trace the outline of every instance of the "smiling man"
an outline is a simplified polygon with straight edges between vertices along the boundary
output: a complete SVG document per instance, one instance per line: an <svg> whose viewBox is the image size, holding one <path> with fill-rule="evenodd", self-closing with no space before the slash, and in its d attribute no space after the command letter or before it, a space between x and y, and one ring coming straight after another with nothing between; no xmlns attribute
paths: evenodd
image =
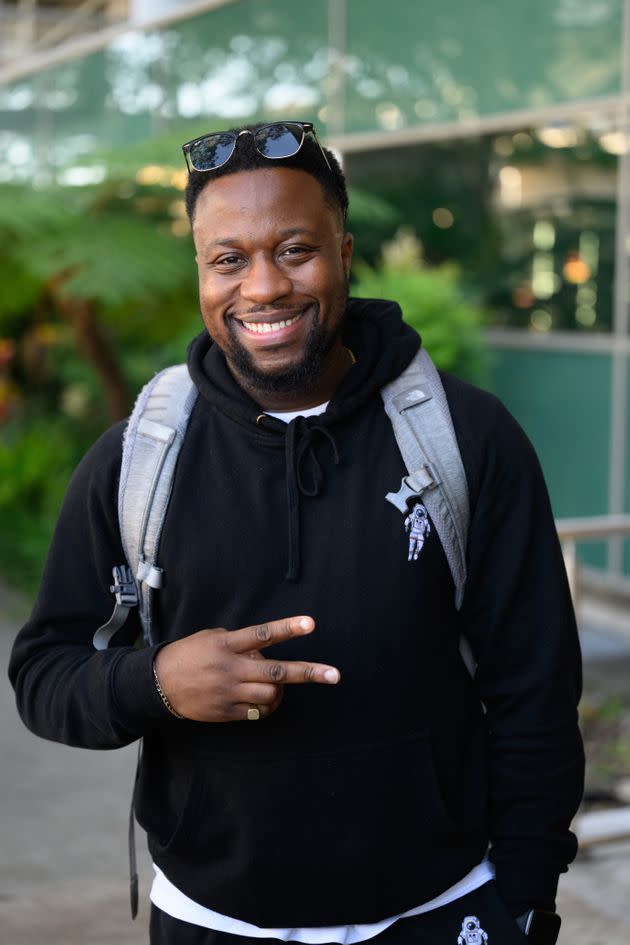
<svg viewBox="0 0 630 945"><path fill-rule="evenodd" d="M334 208L324 201L320 182L303 171L286 167L221 177L213 188L204 188L198 196L193 228L199 274L201 312L208 332L224 353L237 382L263 406L273 409L312 407L330 398L349 366L349 350L343 345L342 334L353 240L345 230L341 207ZM256 226L252 225L251 208L256 208Z"/></svg>
<svg viewBox="0 0 630 945"><path fill-rule="evenodd" d="M123 424L108 430L82 461L68 489L32 616L16 640L10 670L22 718L40 736L104 750L144 738L135 803L136 815L146 829L155 869L150 934L153 945L248 945L263 941L437 945L553 945L560 925L554 910L558 877L576 853L569 827L582 793L583 758L576 711L580 690L579 644L560 551L541 471L524 433L495 398L445 374L441 380L464 471L469 511L463 589L453 577L450 543L419 490L398 507L391 497L407 471L382 397L419 357L420 339L404 322L396 302L347 299L353 240L346 230L347 196L342 171L307 123L283 122L202 136L183 146L190 172L186 198L193 230L204 331L191 343L188 358L188 423L176 426L181 445L156 559L139 561L137 584L163 585L140 614L149 645L133 646L142 629L137 610L111 621L110 570L126 559L116 510L119 480L126 483L137 415L145 419L139 438L160 431L143 395L130 423L123 455ZM463 633L477 662L474 677L466 670L458 645ZM114 587L122 611L133 597ZM104 629L107 646L94 649Z"/></svg>

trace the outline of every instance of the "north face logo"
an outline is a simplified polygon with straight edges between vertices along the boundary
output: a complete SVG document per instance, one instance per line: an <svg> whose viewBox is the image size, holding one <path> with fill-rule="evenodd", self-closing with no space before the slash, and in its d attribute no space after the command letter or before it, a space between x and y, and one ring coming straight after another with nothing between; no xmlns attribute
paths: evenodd
<svg viewBox="0 0 630 945"><path fill-rule="evenodd" d="M409 542L408 561L417 560L423 547L426 537L431 533L431 526L426 509L422 503L418 502L414 504L409 514L404 521L404 527L409 536Z"/></svg>

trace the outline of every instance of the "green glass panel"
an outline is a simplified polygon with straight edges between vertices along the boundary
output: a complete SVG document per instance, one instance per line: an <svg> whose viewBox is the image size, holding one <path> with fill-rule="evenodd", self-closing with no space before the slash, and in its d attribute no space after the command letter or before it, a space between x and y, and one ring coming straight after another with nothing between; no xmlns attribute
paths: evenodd
<svg viewBox="0 0 630 945"><path fill-rule="evenodd" d="M316 121L323 134L327 129L321 119L329 60L326 0L314 0L300 6L288 0L268 0L264 3L238 2L183 20L163 29L127 32L101 51L50 69L0 89L0 179L37 178L45 183L54 178L56 169L78 164L88 154L164 136L167 140L156 155L158 162L168 153L176 165L182 161L178 143L216 127L221 128L262 118L296 117Z"/></svg>
<svg viewBox="0 0 630 945"><path fill-rule="evenodd" d="M389 0L385 10L381 0L347 0L347 70L345 131L393 130L430 123L450 122L518 109L542 107L616 93L620 90L622 0L527 0L481 0L465 3L460 0Z"/></svg>
<svg viewBox="0 0 630 945"><path fill-rule="evenodd" d="M241 0L155 31L129 31L100 52L49 70L0 90L0 174L30 177L35 166L41 175L100 146L127 143L181 129L182 136L263 116L300 116L349 131L388 130L574 101L620 92L621 0L555 0L462 3L458 0L391 0L384 20L382 3L371 0L347 0L344 103L331 96L328 0L299 4L285 0Z"/></svg>
<svg viewBox="0 0 630 945"><path fill-rule="evenodd" d="M489 387L506 405L526 431L538 454L550 493L554 514L558 518L604 515L608 512L611 364L610 356L568 352L494 349L492 355ZM580 547L580 557L586 563L599 567L606 567L606 554L603 546L588 543Z"/></svg>
<svg viewBox="0 0 630 945"><path fill-rule="evenodd" d="M393 210L389 218L354 224L358 255L373 264L379 257L382 242L391 237L400 225L411 226L423 245L425 259L432 264L454 259L459 267L469 296L479 299L489 312L492 325L545 332L553 330L584 332L610 330L612 322L614 273L617 171L618 158L604 149L609 140L577 127L567 126L564 133L574 141L573 147L554 148L541 140L542 131L529 128L499 135L417 144L347 154L344 167L352 186L382 198Z"/></svg>

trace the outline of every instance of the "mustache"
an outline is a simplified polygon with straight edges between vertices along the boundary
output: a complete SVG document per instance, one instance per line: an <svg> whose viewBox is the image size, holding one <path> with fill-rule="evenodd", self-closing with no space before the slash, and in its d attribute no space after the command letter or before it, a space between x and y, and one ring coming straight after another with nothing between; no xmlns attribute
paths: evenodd
<svg viewBox="0 0 630 945"><path fill-rule="evenodd" d="M289 312L296 314L303 312L308 306L300 306L274 303L269 305L260 305L252 306L241 311L234 311L230 313L233 317L243 317L249 315L262 315L280 312Z"/></svg>

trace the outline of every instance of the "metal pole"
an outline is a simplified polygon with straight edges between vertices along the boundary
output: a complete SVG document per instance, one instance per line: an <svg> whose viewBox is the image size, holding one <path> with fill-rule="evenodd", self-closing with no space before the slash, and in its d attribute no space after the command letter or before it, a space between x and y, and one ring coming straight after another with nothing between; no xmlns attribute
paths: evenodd
<svg viewBox="0 0 630 945"><path fill-rule="evenodd" d="M328 38L330 67L328 79L328 93L327 137L343 135L345 128L345 79L344 64L346 48L346 0L328 0L327 18L328 22Z"/></svg>
<svg viewBox="0 0 630 945"><path fill-rule="evenodd" d="M629 310L629 275L628 258L630 230L630 110L625 102L619 112L619 126L626 139L626 149L619 159L618 167L613 336L615 343L612 358L610 442L609 455L609 494L608 509L610 515L623 514L625 503L625 491L628 415L628 358L624 348L630 327ZM624 0L622 52L622 95L630 90L630 0ZM608 544L608 570L620 576L623 571L623 542L621 538L613 538Z"/></svg>
<svg viewBox="0 0 630 945"><path fill-rule="evenodd" d="M17 7L18 21L16 27L16 47L22 52L28 53L32 50L34 43L36 34L37 0L19 0Z"/></svg>
<svg viewBox="0 0 630 945"><path fill-rule="evenodd" d="M579 578L579 564L577 556L576 541L568 541L562 543L563 556L572 600L574 608L577 611L579 603L579 593L580 589Z"/></svg>

